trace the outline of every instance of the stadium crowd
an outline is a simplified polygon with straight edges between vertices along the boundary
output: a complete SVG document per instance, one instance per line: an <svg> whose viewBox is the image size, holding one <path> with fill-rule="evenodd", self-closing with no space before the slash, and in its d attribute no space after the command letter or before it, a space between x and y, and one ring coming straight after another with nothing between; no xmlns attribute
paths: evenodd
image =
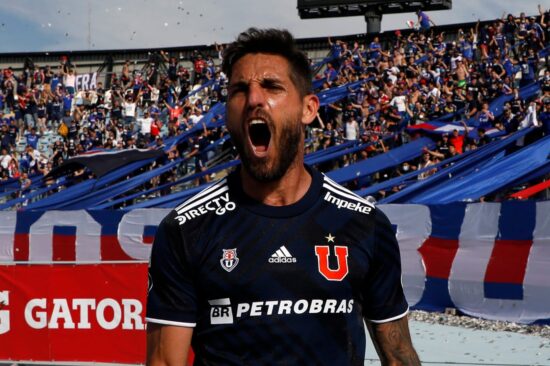
<svg viewBox="0 0 550 366"><path fill-rule="evenodd" d="M459 30L458 34L448 35L438 30L422 11L417 30L395 32L392 42L382 44L378 36L366 43L328 39L329 55L322 63L313 63L315 92L322 93L333 88L361 81L359 88L350 88L348 97L322 107L316 120L308 129L308 153L351 141L365 143L364 149L318 165L321 170L327 171L384 153L416 138L423 132L413 127L446 116L460 125L450 133L441 135L434 149L425 148L420 158L376 174L367 180L355 181L351 187L355 189L432 165L490 142L494 131L508 134L526 126L525 120L540 127L540 135L550 135L550 79L549 56L541 54L549 45L550 14L539 6L537 17L506 15L487 24ZM41 67L28 60L20 73L6 67L0 75L0 180L20 179L22 195L30 186L30 176L48 173L71 157L96 149L129 149L165 146L163 140L181 134L199 124L198 133L169 150L156 164L162 164L181 156L187 158L184 169L174 169L159 182L152 181L152 186L175 180L194 166L195 172L206 171L210 158L221 153L204 153L204 149L227 134L223 126L207 130L203 117L214 104L225 102L227 80L219 66L224 47L217 45L210 55L195 52L191 58L192 67L185 68L178 57L162 51L154 54L140 70L128 59L120 72L111 74L108 89L100 81L92 90L76 90L77 67L66 58L62 59L58 68ZM502 95L512 96L501 115L495 116L489 109L490 102ZM540 93L528 101L519 97L519 89L536 81L540 83ZM477 129L477 138L468 137L468 126ZM418 179L424 179L434 173L436 169L418 174ZM228 141L217 150L233 151ZM195 183L210 179L207 174ZM537 118L525 118L532 113Z"/></svg>

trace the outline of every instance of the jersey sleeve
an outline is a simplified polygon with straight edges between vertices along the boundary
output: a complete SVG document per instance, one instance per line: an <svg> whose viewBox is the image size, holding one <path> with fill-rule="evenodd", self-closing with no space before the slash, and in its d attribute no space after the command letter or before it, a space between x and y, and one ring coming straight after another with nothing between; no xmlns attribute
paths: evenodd
<svg viewBox="0 0 550 366"><path fill-rule="evenodd" d="M363 287L363 315L365 319L377 323L382 323L398 319L404 316L408 313L408 305L403 290L401 278L401 265L399 247L394 233L388 219L379 208L374 211L375 220L374 228L371 232L369 240L373 246L372 262Z"/></svg>
<svg viewBox="0 0 550 366"><path fill-rule="evenodd" d="M193 278L193 272L188 250L186 250L178 221L170 214L159 225L153 244L149 266L149 281L147 301L146 320L147 322L188 327L196 326L197 306L197 301Z"/></svg>

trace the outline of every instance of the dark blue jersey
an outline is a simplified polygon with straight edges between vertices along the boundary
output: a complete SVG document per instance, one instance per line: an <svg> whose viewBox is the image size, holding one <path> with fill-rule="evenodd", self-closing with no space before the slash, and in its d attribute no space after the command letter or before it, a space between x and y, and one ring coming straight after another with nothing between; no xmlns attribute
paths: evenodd
<svg viewBox="0 0 550 366"><path fill-rule="evenodd" d="M238 173L232 174L177 207L160 224L153 246L150 267L150 283L146 318L148 322L194 327L192 345L196 356L195 365L364 365L366 342L363 319L375 322L386 322L406 316L408 308L402 289L399 249L389 221L382 212L363 199L315 171L311 171L313 182L304 197L292 205L279 207L267 206L252 200L242 190Z"/></svg>

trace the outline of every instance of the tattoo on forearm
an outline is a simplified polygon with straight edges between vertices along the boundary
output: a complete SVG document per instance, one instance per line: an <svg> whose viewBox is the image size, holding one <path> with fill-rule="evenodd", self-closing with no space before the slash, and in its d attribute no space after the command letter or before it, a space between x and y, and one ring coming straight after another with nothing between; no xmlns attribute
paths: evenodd
<svg viewBox="0 0 550 366"><path fill-rule="evenodd" d="M407 319L406 318L395 321L381 324L371 324L372 329L371 333L383 365L390 363L397 363L403 365L420 365L420 361L416 352L413 347L410 336Z"/></svg>

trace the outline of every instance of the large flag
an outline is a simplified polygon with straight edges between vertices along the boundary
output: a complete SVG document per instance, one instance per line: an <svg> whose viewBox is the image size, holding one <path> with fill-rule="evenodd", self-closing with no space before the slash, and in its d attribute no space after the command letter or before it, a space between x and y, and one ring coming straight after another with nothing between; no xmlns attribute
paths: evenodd
<svg viewBox="0 0 550 366"><path fill-rule="evenodd" d="M52 170L47 176L58 177L64 175L69 172L76 171L83 168L87 168L91 170L98 179L108 173L133 162L154 158L158 158L164 155L164 150L144 149L129 149L127 150L105 151L92 152L80 155L69 159L58 167Z"/></svg>

